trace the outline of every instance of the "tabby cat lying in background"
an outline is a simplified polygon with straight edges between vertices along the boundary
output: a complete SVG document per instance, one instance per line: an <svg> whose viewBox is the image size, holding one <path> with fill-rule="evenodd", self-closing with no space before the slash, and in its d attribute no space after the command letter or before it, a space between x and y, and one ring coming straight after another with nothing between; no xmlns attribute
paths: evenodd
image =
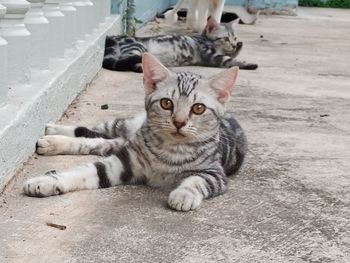
<svg viewBox="0 0 350 263"><path fill-rule="evenodd" d="M257 68L257 64L246 63L235 60L235 59L242 47L242 42L237 42L237 38L234 33L234 27L238 20L227 23L218 24L214 18L209 18L202 35L189 36L185 35L169 35L146 37L107 36L103 64L104 68L117 71L129 71L142 72L141 61L143 53L148 52L158 57L163 64L168 67L177 66L191 66L189 65L227 68L237 66L241 69L253 70Z"/></svg>
<svg viewBox="0 0 350 263"><path fill-rule="evenodd" d="M196 74L186 72L176 73L171 72L149 53L144 53L143 58L145 101L145 112L130 119L118 119L101 124L92 128L57 125L47 125L46 136L39 140L37 146L37 153L45 155L70 154L92 154L109 156L97 162L85 165L63 172L52 171L43 176L35 177L25 182L23 189L26 195L38 197L45 197L78 190L102 188L124 184L145 184L155 187L172 188L168 200L169 206L175 210L186 211L196 209L201 205L202 200L222 194L227 190L227 177L238 171L244 159L246 148L246 141L243 131L231 114L225 113L225 107L235 83L238 71L237 67L230 68L209 79L205 79Z"/></svg>

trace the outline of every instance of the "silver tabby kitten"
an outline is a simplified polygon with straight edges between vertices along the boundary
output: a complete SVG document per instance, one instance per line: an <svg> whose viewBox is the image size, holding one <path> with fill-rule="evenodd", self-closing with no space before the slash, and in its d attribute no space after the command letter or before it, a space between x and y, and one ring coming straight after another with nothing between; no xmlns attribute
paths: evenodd
<svg viewBox="0 0 350 263"><path fill-rule="evenodd" d="M148 52L154 55L166 66L187 66L192 65L227 68L237 66L241 69L247 69L252 70L256 69L258 65L241 61L237 61L235 58L239 53L243 45L242 42L238 42L234 30L235 25L238 24L239 19L228 23L218 24L213 17L209 19L202 35L187 36L189 35L167 35L148 37L107 36L106 40L103 67L107 69L118 71L129 71L142 72L141 61L143 53Z"/></svg>
<svg viewBox="0 0 350 263"><path fill-rule="evenodd" d="M118 119L104 123L92 128L57 125L47 125L46 136L39 140L37 146L37 153L45 155L68 154L93 154L108 156L99 161L61 172L52 171L43 176L31 178L23 184L24 193L30 196L45 197L78 190L102 188L124 184L145 184L155 187L172 188L167 202L172 209L183 211L198 209L203 199L214 197L225 192L227 187L227 175L232 175L238 171L243 161L246 149L246 141L243 131L231 114L225 114L225 105L229 100L239 69L235 67L226 70L208 80L196 74L186 72L178 73L171 72L149 53L144 53L143 59L145 98L145 112L129 119Z"/></svg>

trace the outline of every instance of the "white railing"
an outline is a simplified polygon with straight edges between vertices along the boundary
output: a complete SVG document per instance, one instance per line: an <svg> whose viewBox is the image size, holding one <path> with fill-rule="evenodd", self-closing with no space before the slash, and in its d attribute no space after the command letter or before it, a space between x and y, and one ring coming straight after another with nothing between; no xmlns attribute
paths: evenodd
<svg viewBox="0 0 350 263"><path fill-rule="evenodd" d="M64 58L66 51L82 41L110 15L111 0L18 0L0 0L0 107L6 105L9 90L14 91L18 86L29 88L35 81L35 77L40 75L44 72L50 70L50 63L54 59Z"/></svg>

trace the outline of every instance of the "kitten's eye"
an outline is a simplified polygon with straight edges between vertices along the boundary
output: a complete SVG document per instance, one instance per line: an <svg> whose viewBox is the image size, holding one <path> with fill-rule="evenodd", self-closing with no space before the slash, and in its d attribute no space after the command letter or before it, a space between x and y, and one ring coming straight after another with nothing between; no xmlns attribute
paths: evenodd
<svg viewBox="0 0 350 263"><path fill-rule="evenodd" d="M160 101L160 106L165 110L172 110L173 108L173 104L171 100L167 98L162 98Z"/></svg>
<svg viewBox="0 0 350 263"><path fill-rule="evenodd" d="M196 105L195 103L192 107L192 112L197 115L200 115L204 113L206 109L206 106L204 104L198 103Z"/></svg>

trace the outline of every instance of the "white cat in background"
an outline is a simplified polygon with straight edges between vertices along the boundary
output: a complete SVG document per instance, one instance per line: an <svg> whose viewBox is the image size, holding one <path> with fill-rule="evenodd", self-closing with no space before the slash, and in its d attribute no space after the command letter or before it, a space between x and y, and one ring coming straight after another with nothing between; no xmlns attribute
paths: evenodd
<svg viewBox="0 0 350 263"><path fill-rule="evenodd" d="M187 28L197 32L201 32L205 28L207 21L208 16L212 16L216 21L220 22L221 17L225 1L226 0L179 0L173 9L166 12L165 15L165 20L167 24L173 24L178 20L177 12L183 7L187 7L187 13L186 24Z"/></svg>

